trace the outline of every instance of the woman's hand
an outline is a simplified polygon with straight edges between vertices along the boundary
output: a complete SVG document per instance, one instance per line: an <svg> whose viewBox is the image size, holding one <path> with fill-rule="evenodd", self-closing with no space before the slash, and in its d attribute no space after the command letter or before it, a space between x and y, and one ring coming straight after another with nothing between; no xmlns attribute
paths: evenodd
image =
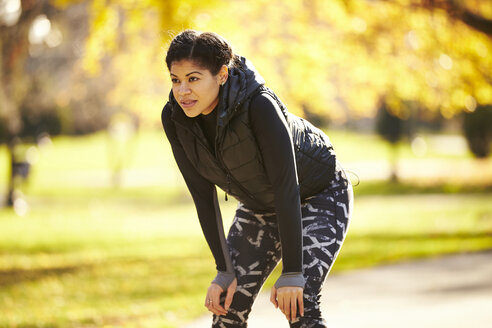
<svg viewBox="0 0 492 328"><path fill-rule="evenodd" d="M303 288L300 287L288 286L277 288L272 287L270 300L276 308L280 308L280 309L284 314L286 316L287 320L292 321L296 318L297 306L298 305L300 316L304 316L303 295Z"/></svg>
<svg viewBox="0 0 492 328"><path fill-rule="evenodd" d="M237 279L234 279L227 289L227 292L223 308L220 304L220 296L223 291L222 287L215 283L213 283L209 286L205 300L205 306L210 311L217 315L226 315L232 301L237 285Z"/></svg>

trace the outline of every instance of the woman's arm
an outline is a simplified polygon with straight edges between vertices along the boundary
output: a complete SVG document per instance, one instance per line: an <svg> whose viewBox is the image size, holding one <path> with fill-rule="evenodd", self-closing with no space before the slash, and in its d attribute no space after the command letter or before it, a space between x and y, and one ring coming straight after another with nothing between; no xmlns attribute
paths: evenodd
<svg viewBox="0 0 492 328"><path fill-rule="evenodd" d="M283 267L282 274L275 284L275 287L292 286L304 287L305 281L303 275L302 230L299 185L297 179L295 156L290 130L284 117L276 101L266 94L260 94L252 99L250 110L250 119L262 156L266 172L274 191L275 196L274 200L279 228L280 239L282 246L282 255Z"/></svg>
<svg viewBox="0 0 492 328"><path fill-rule="evenodd" d="M163 109L161 118L164 130L171 145L174 156L179 169L192 196L197 212L202 230L216 262L216 267L218 274L214 281L225 290L233 280L235 276L234 271L225 239L223 225L215 185L210 182L200 175L193 166L187 157L180 142L178 140L174 124L171 120L171 105L168 103Z"/></svg>

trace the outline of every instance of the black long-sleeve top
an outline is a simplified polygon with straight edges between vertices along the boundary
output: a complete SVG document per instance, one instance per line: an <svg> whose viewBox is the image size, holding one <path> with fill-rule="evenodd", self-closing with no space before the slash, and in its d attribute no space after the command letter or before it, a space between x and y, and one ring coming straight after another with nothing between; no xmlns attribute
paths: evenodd
<svg viewBox="0 0 492 328"><path fill-rule="evenodd" d="M263 94L258 94L251 100L249 113L251 125L262 156L266 173L274 192L275 197L274 201L282 249L282 256L283 266L282 275L276 283L276 287L289 285L303 286L302 269L302 233L300 201L294 150L288 125L277 103L270 96ZM216 262L218 271L228 271L227 247L223 235L222 223L215 219L220 216L214 185L199 174L187 158L176 134L169 112L163 111L162 122L168 138L171 144L176 161L192 196L196 207L202 229ZM215 109L209 114L196 117L213 150L216 130L217 110Z"/></svg>

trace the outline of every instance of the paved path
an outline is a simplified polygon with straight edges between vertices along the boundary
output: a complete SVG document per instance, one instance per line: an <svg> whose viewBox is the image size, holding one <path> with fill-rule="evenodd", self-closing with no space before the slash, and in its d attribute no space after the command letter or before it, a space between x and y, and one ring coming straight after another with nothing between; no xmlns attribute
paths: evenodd
<svg viewBox="0 0 492 328"><path fill-rule="evenodd" d="M329 327L352 328L382 328L387 327L410 328L458 328L492 328L492 250L484 252L467 254L451 255L438 258L361 270L330 276L325 283L322 294L322 310ZM257 298L250 316L248 328L264 328L288 327L285 317L269 301L269 291L262 291ZM206 315L182 328L211 327L211 315Z"/></svg>

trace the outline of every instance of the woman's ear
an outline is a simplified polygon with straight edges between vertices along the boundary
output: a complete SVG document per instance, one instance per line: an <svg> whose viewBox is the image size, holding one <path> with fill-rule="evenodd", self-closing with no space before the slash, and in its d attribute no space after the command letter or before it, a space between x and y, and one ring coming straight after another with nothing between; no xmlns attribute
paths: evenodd
<svg viewBox="0 0 492 328"><path fill-rule="evenodd" d="M228 76L228 68L226 65L222 65L222 66L218 74L218 80L220 85L224 85L227 80Z"/></svg>

